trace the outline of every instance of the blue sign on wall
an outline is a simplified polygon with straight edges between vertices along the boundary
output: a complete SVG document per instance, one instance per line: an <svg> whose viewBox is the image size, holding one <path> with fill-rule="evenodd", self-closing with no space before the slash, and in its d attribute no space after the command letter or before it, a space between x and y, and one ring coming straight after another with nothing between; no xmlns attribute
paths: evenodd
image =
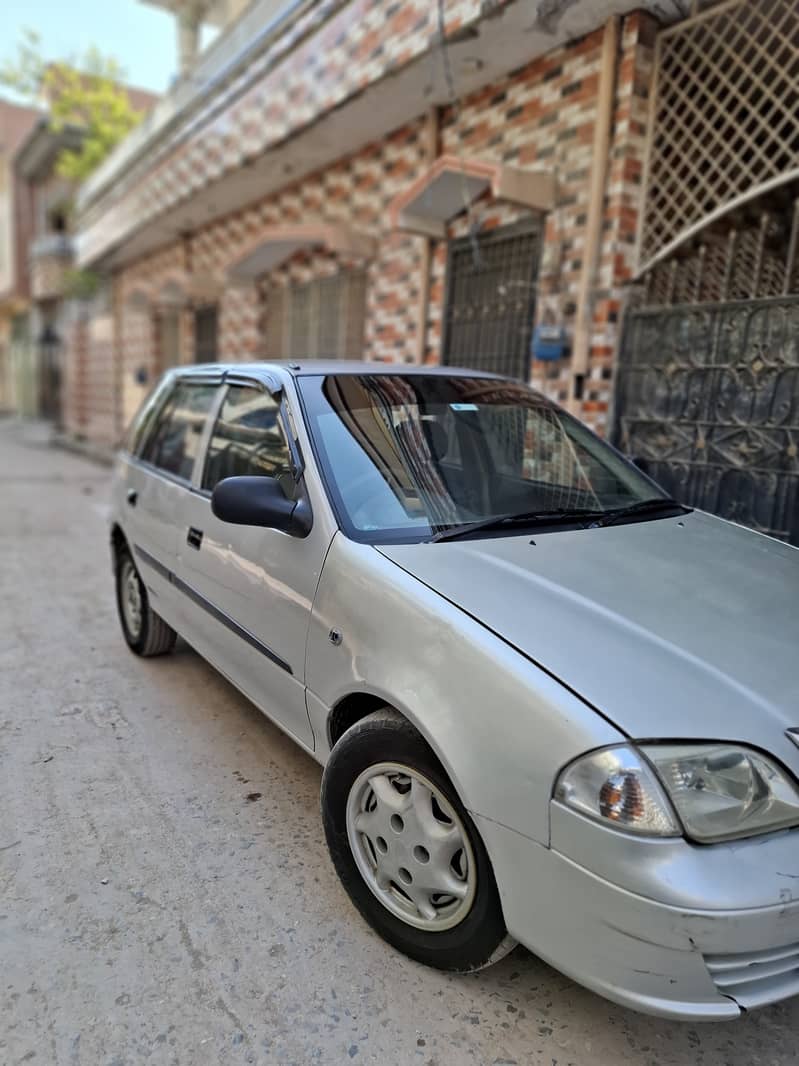
<svg viewBox="0 0 799 1066"><path fill-rule="evenodd" d="M534 329L531 341L531 354L536 360L551 361L559 359L565 356L567 352L567 341L565 329L561 326L549 324L540 324Z"/></svg>

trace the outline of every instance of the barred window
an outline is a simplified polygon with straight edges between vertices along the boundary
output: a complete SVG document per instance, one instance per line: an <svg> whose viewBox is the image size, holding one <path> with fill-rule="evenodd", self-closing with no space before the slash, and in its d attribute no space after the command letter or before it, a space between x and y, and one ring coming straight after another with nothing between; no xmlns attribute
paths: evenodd
<svg viewBox="0 0 799 1066"><path fill-rule="evenodd" d="M214 363L218 357L218 311L216 305L208 305L194 309L194 363Z"/></svg>
<svg viewBox="0 0 799 1066"><path fill-rule="evenodd" d="M266 337L267 356L271 358L292 359L360 359L362 355L366 296L366 276L364 271L342 271L335 275L285 287L275 286L270 290Z"/></svg>
<svg viewBox="0 0 799 1066"><path fill-rule="evenodd" d="M176 308L166 308L156 312L156 329L157 363L159 371L181 364L181 311Z"/></svg>

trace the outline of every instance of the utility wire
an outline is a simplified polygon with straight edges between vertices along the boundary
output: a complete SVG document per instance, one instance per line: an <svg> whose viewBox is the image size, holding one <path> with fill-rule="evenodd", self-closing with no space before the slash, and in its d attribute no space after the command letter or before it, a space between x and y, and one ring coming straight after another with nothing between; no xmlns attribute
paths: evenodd
<svg viewBox="0 0 799 1066"><path fill-rule="evenodd" d="M460 98L456 90L454 77L445 26L445 0L437 0L438 32L438 41L441 60L456 132L455 146L460 168L462 198L468 224L468 234L472 251L474 265L476 269L480 267L481 261L478 234L478 219L473 215L472 202L469 192L465 162L459 129L462 113Z"/></svg>

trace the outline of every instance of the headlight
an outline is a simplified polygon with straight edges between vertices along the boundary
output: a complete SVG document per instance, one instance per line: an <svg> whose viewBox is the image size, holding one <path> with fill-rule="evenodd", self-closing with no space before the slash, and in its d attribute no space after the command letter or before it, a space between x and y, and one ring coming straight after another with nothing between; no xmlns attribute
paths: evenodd
<svg viewBox="0 0 799 1066"><path fill-rule="evenodd" d="M564 770L557 782L554 795L557 800L590 817L632 833L662 836L680 836L682 831L653 770L642 756L630 748L621 746L594 752L575 761Z"/></svg>
<svg viewBox="0 0 799 1066"><path fill-rule="evenodd" d="M649 744L638 750L624 746L600 750L577 759L560 774L554 793L555 799L587 816L631 833L669 837L685 833L695 841L707 843L743 837L799 825L799 788L794 780L769 757L741 745L721 744Z"/></svg>
<svg viewBox="0 0 799 1066"><path fill-rule="evenodd" d="M795 782L767 756L746 747L720 744L701 744L646 745L641 750L655 767L689 836L697 841L711 842L756 834L799 824L799 790Z"/></svg>

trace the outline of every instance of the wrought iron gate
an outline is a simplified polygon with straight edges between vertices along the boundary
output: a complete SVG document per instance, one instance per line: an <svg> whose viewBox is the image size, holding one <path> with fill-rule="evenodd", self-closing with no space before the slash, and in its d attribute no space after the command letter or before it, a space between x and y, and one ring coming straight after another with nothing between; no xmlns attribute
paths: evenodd
<svg viewBox="0 0 799 1066"><path fill-rule="evenodd" d="M540 226L533 221L495 229L475 242L467 237L451 243L449 254L443 357L444 364L464 366L503 374L524 380L528 379L530 342L535 308L535 297L540 249Z"/></svg>
<svg viewBox="0 0 799 1066"><path fill-rule="evenodd" d="M614 429L615 442L668 491L681 500L799 546L799 295L790 297L635 310L627 314L618 365Z"/></svg>

